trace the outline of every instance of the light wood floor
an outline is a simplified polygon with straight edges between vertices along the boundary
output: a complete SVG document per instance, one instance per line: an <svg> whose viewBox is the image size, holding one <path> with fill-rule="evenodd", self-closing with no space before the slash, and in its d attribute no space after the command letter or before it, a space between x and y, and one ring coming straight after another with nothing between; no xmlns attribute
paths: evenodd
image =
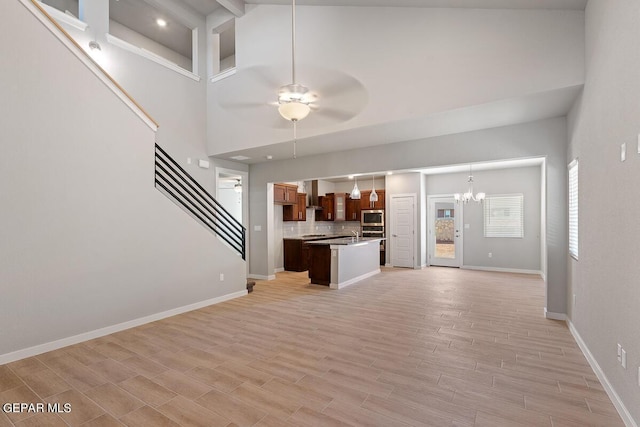
<svg viewBox="0 0 640 427"><path fill-rule="evenodd" d="M381 274L339 291L306 284L305 273L281 273L276 281L258 282L252 295L24 360L0 366L0 402L47 402L72 403L71 414L0 414L0 427L11 426L290 426L337 426L341 425L394 426L623 426L621 419L563 323L543 318L544 290L542 280L531 276L437 268L421 270L385 269Z"/></svg>

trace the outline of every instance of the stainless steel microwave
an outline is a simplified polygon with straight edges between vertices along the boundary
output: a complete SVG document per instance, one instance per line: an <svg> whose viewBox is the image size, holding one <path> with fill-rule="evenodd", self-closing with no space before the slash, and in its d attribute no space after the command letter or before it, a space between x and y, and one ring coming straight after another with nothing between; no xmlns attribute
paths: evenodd
<svg viewBox="0 0 640 427"><path fill-rule="evenodd" d="M361 224L363 225L380 226L384 226L384 210L361 210Z"/></svg>

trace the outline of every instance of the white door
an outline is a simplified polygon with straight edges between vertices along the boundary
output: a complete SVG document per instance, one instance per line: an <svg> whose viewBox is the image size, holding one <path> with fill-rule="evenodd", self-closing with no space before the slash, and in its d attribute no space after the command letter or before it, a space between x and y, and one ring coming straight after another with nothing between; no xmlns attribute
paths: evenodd
<svg viewBox="0 0 640 427"><path fill-rule="evenodd" d="M461 267L462 263L462 230L460 227L462 223L462 209L463 205L456 203L453 197L434 197L428 197L429 213L429 265L453 267Z"/></svg>
<svg viewBox="0 0 640 427"><path fill-rule="evenodd" d="M414 268L415 264L414 258L415 238L415 195L407 196L391 196L391 219L390 223L391 229L391 264L395 267L403 267Z"/></svg>

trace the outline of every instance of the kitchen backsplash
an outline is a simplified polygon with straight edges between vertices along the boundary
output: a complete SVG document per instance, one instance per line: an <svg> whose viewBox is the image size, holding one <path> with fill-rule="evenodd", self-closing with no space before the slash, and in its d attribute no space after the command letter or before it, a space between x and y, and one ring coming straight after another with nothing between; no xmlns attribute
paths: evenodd
<svg viewBox="0 0 640 427"><path fill-rule="evenodd" d="M315 221L313 210L307 209L307 221L303 222L290 222L276 221L276 224L283 226L283 237L295 237L310 234L351 234L352 231L361 232L361 227L359 222L351 221L331 222L319 221Z"/></svg>

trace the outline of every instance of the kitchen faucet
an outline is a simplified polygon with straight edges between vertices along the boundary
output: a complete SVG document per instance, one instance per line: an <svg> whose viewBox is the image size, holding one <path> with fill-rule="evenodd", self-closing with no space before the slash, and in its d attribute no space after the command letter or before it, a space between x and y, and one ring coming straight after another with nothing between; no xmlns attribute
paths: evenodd
<svg viewBox="0 0 640 427"><path fill-rule="evenodd" d="M359 232L354 230L352 230L352 232L355 236L356 240L359 240Z"/></svg>

